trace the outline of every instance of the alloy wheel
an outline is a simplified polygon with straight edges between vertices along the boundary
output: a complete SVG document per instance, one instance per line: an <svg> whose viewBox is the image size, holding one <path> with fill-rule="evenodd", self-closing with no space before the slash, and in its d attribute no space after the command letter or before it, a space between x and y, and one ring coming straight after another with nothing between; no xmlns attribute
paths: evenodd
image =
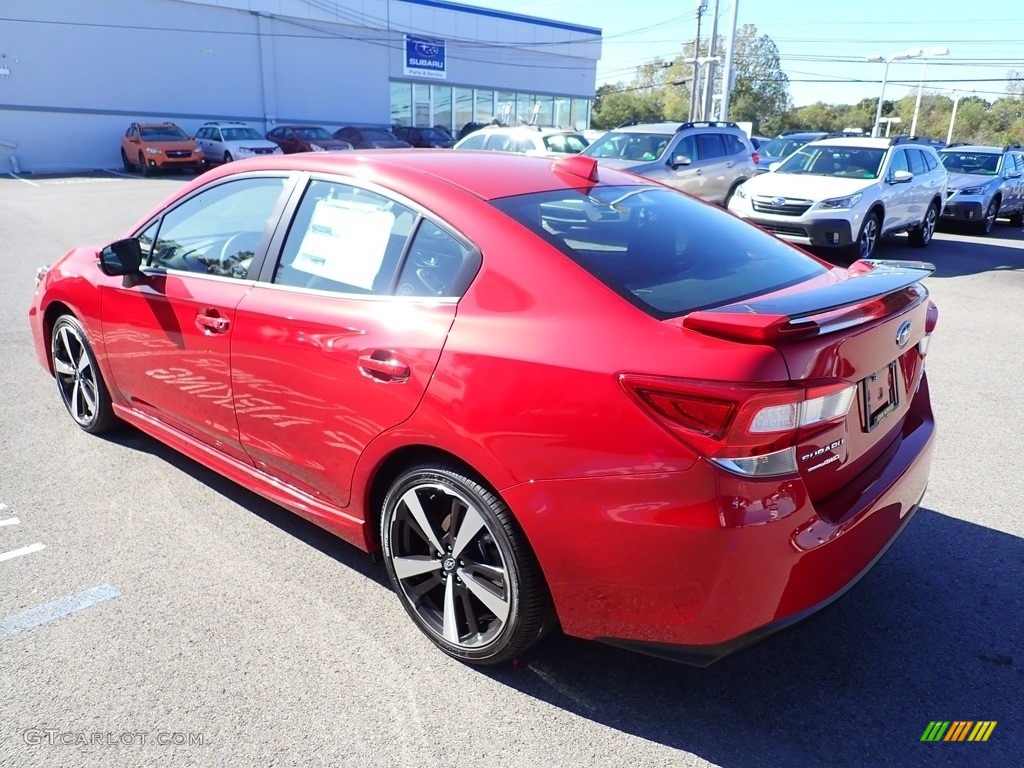
<svg viewBox="0 0 1024 768"><path fill-rule="evenodd" d="M395 578L409 609L427 631L437 639L462 650L480 649L491 643L501 634L512 613L511 581L508 563L485 516L470 498L445 485L431 482L420 482L404 491L398 501L390 524L388 554Z"/></svg>
<svg viewBox="0 0 1024 768"><path fill-rule="evenodd" d="M877 239L877 222L874 216L870 216L865 222L859 239L860 247L860 257L864 259L870 258L874 251Z"/></svg>
<svg viewBox="0 0 1024 768"><path fill-rule="evenodd" d="M88 352L84 341L80 334L73 326L66 324L59 327L53 335L52 344L52 356L55 375L62 399L68 411L78 424L83 427L91 427L97 420L100 404L100 392L96 369Z"/></svg>
<svg viewBox="0 0 1024 768"><path fill-rule="evenodd" d="M995 223L997 215L997 209L995 201L991 202L986 210L983 228L984 233L987 234L991 232Z"/></svg>

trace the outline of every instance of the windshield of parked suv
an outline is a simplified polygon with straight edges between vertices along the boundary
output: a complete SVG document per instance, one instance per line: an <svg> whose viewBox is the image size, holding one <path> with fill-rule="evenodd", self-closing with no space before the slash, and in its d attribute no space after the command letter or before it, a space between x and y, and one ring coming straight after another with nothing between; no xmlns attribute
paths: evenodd
<svg viewBox="0 0 1024 768"><path fill-rule="evenodd" d="M828 145L809 143L785 160L776 172L780 173L831 176L862 179L874 179L878 177L886 149L878 148Z"/></svg>
<svg viewBox="0 0 1024 768"><path fill-rule="evenodd" d="M577 154L582 152L588 146L588 142L580 134L552 134L543 137L543 142L547 151L557 153L566 153Z"/></svg>
<svg viewBox="0 0 1024 768"><path fill-rule="evenodd" d="M419 128L420 135L422 139L432 141L445 142L450 141L450 138L434 128Z"/></svg>
<svg viewBox="0 0 1024 768"><path fill-rule="evenodd" d="M141 127L141 138L148 141L177 141L188 140L189 138L181 129L176 126L170 125L171 126L145 127Z"/></svg>
<svg viewBox="0 0 1024 768"><path fill-rule="evenodd" d="M938 154L944 166L951 173L960 173L991 176L997 174L1001 155L993 153L948 151L943 151Z"/></svg>
<svg viewBox="0 0 1024 768"><path fill-rule="evenodd" d="M783 158L787 157L811 141L813 139L799 139L783 137L780 136L766 143L760 147L759 151L762 157L768 157Z"/></svg>
<svg viewBox="0 0 1024 768"><path fill-rule="evenodd" d="M334 137L324 129L319 127L303 127L301 128L295 128L294 131L299 138L307 140L330 140Z"/></svg>
<svg viewBox="0 0 1024 768"><path fill-rule="evenodd" d="M264 138L254 129L246 127L244 128L222 128L221 132L224 141L242 141L261 140Z"/></svg>
<svg viewBox="0 0 1024 768"><path fill-rule="evenodd" d="M358 129L364 141L395 141L396 137L387 131L379 129Z"/></svg>
<svg viewBox="0 0 1024 768"><path fill-rule="evenodd" d="M642 161L655 161L664 153L672 138L673 134L653 133L617 132L612 131L604 135L584 150L583 154L596 158L603 158Z"/></svg>
<svg viewBox="0 0 1024 768"><path fill-rule="evenodd" d="M491 204L551 244L619 294L657 319L665 319L774 292L827 272L825 267L805 254L729 214L669 189L641 186L600 186L531 194L494 200Z"/></svg>

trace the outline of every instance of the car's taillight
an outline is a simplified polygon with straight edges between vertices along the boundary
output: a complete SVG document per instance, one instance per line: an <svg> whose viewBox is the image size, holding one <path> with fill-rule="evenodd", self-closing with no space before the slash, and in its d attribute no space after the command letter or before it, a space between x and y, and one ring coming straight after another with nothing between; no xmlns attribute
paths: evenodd
<svg viewBox="0 0 1024 768"><path fill-rule="evenodd" d="M754 385L623 374L619 380L628 395L672 434L699 453L724 468L743 475L769 476L796 472L796 445L846 417L856 394L856 385L840 381L802 385Z"/></svg>
<svg viewBox="0 0 1024 768"><path fill-rule="evenodd" d="M754 164L755 164L755 166L759 164L760 160L760 156L758 151L754 151L751 156Z"/></svg>

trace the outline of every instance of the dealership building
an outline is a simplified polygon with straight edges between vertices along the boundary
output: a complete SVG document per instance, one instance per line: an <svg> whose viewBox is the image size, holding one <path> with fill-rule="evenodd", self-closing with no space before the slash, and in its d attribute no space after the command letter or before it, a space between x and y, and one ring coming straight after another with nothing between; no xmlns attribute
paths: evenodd
<svg viewBox="0 0 1024 768"><path fill-rule="evenodd" d="M284 123L308 123L335 129L347 124L441 125L456 132L468 122L532 123L584 129L588 124L602 39L600 29L439 0L106 0L92 3L63 0L4 0L0 7L0 172L40 172L120 167L120 139L131 122L175 122L191 135L207 120L238 120L264 131Z"/></svg>

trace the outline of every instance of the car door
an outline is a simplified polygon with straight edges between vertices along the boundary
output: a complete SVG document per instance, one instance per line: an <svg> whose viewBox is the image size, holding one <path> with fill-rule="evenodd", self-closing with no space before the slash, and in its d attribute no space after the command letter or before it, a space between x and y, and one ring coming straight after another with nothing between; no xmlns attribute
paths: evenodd
<svg viewBox="0 0 1024 768"><path fill-rule="evenodd" d="M663 173L650 173L651 177L678 189L698 197L705 198L706 182L702 165L698 156L698 151L694 134L688 134L680 137L677 143L667 152L665 169ZM690 163L673 167L672 163L679 157L689 158Z"/></svg>
<svg viewBox="0 0 1024 768"><path fill-rule="evenodd" d="M882 227L883 232L895 231L905 226L910 218L910 210L912 195L911 189L916 181L897 183L893 180L895 172L900 170L910 172L910 167L905 148L898 148L892 152L889 165L885 172L884 183L880 196L885 210L884 221Z"/></svg>
<svg viewBox="0 0 1024 768"><path fill-rule="evenodd" d="M715 132L700 132L695 135L698 159L698 168L704 179L702 198L711 202L722 203L729 189L729 174L734 161L730 158L722 134Z"/></svg>
<svg viewBox="0 0 1024 768"><path fill-rule="evenodd" d="M232 346L232 383L241 442L258 467L298 489L341 507L348 503L354 467L365 446L381 433L407 419L415 410L433 373L455 314L457 299L466 281L460 278L475 251L461 237L403 205L380 194L326 177L311 180L282 244L277 265L268 263L260 282L245 295L237 308Z"/></svg>
<svg viewBox="0 0 1024 768"><path fill-rule="evenodd" d="M906 151L911 171L915 177L908 186L907 225L915 224L923 220L927 209L938 192L939 174L931 172L925 158L925 153L916 148L908 147Z"/></svg>
<svg viewBox="0 0 1024 768"><path fill-rule="evenodd" d="M255 283L248 271L259 269L258 257L263 253L282 210L285 194L291 182L287 175L253 175L210 184L160 214L139 233L146 258L140 280L112 280L103 286L102 315L104 346L112 373L112 384L134 409L241 460L248 460L238 438L230 376L230 351L236 305Z"/></svg>

